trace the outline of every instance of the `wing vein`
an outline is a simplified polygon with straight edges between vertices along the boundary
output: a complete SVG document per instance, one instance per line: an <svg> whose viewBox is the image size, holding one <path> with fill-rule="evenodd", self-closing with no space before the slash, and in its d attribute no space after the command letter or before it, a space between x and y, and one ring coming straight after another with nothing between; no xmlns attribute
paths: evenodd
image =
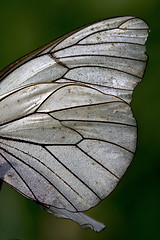
<svg viewBox="0 0 160 240"><path fill-rule="evenodd" d="M1 149L17 159L19 161L26 165L32 169L45 179L48 183L58 191L66 200L67 201L73 206L76 211L78 210L76 208L71 201L58 189L51 181L40 172L35 168L29 164L24 161L20 158L9 152L5 149L4 150L1 146L0 149ZM14 166L13 169L15 169ZM16 171L17 173L17 170ZM39 200L38 201L39 203Z"/></svg>
<svg viewBox="0 0 160 240"><path fill-rule="evenodd" d="M109 143L123 149L127 151L128 152L129 152L134 155L134 152L133 152L125 147L122 146L116 143L106 140L99 139L93 138L83 138L86 140L96 140L97 141ZM76 143L78 144L83 141L81 140L78 142Z"/></svg>
<svg viewBox="0 0 160 240"><path fill-rule="evenodd" d="M114 58L129 60L132 60L140 62L146 62L146 60L139 59L135 58L120 56L103 54L85 54L86 53L79 55L80 54L74 55L69 55L60 57L56 57L56 58L61 59L69 58L82 57L99 57ZM116 70L118 70L117 68Z"/></svg>
<svg viewBox="0 0 160 240"><path fill-rule="evenodd" d="M90 158L99 165L111 174L119 180L120 180L120 178L107 168L102 164L96 160L96 159L91 156L85 151L80 147L79 148L78 144L76 144L77 148Z"/></svg>
<svg viewBox="0 0 160 240"><path fill-rule="evenodd" d="M96 195L96 196L100 201L101 199L99 195L98 197L98 194L91 188L80 178L72 171L70 170L72 169L70 169L61 161L48 149L45 147L44 148L59 162L63 167L64 167L74 176L83 184L95 195Z"/></svg>
<svg viewBox="0 0 160 240"><path fill-rule="evenodd" d="M1 154L2 156L5 160L11 167L21 179L25 185L34 197L37 202L39 202L36 196L30 187L27 183L23 178L21 175L16 169L7 159L4 155L3 157L3 154ZM6 152L10 155L16 158L15 156L9 153L9 152L4 149L0 147L0 149L4 151L5 152Z"/></svg>

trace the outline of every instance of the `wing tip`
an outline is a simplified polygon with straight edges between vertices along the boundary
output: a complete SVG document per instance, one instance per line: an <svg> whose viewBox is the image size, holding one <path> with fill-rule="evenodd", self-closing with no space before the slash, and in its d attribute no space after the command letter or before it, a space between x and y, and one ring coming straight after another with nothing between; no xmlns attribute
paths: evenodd
<svg viewBox="0 0 160 240"><path fill-rule="evenodd" d="M147 30L149 31L149 27L146 21L143 19L139 17L133 16L127 16L125 17L129 17L125 22L121 24L120 28L135 29L133 28L137 29L142 30L140 29Z"/></svg>

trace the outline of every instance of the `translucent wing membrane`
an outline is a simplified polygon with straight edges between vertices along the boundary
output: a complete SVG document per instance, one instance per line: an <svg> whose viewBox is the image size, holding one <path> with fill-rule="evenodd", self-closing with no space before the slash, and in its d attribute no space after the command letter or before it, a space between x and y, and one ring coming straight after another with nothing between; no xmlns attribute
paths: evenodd
<svg viewBox="0 0 160 240"><path fill-rule="evenodd" d="M49 212L59 217L72 219L84 227L90 227L99 233L105 226L88 217L81 213L96 205L113 191L122 176L131 162L135 153L137 132L136 123L129 105L134 88L143 76L147 58L144 45L148 34L148 27L143 20L132 17L120 17L101 21L74 31L39 49L14 63L1 72L0 94L0 178L28 198L38 203Z"/></svg>

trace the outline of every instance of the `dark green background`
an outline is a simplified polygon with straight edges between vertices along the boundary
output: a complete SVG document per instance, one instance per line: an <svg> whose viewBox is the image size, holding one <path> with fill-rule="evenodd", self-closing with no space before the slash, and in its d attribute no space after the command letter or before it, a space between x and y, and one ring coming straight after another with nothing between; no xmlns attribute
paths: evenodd
<svg viewBox="0 0 160 240"><path fill-rule="evenodd" d="M20 0L0 0L0 69L4 68L8 64L25 54L61 35L85 24L108 17L124 15L133 15L143 18L149 25L151 30L147 44L147 53L149 56L148 66L142 83L136 88L132 105L134 113L138 122L138 142L137 151L133 162L127 172L114 192L105 200L95 208L89 211L90 215L103 222L107 225L106 229L100 233L96 233L91 230L83 230L76 224L70 221L57 219L44 211L38 206L21 196L5 184L0 193L0 240L71 240L88 239L92 240L96 239L100 240L104 239L111 240L137 240L160 239L160 152L160 126L159 122L160 116L160 79L159 75L160 67L160 0L111 0L107 1L103 0L80 0L74 1L66 0L45 0L41 1L33 0L24 1Z"/></svg>

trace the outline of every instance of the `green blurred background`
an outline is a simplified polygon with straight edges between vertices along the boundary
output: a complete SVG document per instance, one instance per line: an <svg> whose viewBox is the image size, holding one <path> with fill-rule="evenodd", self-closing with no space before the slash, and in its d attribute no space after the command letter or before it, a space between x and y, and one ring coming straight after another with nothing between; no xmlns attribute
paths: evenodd
<svg viewBox="0 0 160 240"><path fill-rule="evenodd" d="M13 61L40 46L65 33L83 25L108 17L124 15L133 15L143 18L149 25L151 30L147 44L147 52L149 59L145 75L142 83L136 88L132 105L134 113L138 122L138 140L137 151L133 162L127 172L114 192L105 200L96 207L88 212L89 215L106 224L107 228L100 233L96 233L91 230L83 230L76 224L71 221L57 219L53 216L47 213L34 203L26 199L5 184L4 184L0 193L0 240L73 240L87 239L110 240L137 240L160 239L160 141L160 86L159 67L160 61L159 57L160 51L160 1L158 0L98 0L80 0L74 1L66 0L47 0L43 1L33 0L24 1L20 0L0 0L0 70Z"/></svg>

